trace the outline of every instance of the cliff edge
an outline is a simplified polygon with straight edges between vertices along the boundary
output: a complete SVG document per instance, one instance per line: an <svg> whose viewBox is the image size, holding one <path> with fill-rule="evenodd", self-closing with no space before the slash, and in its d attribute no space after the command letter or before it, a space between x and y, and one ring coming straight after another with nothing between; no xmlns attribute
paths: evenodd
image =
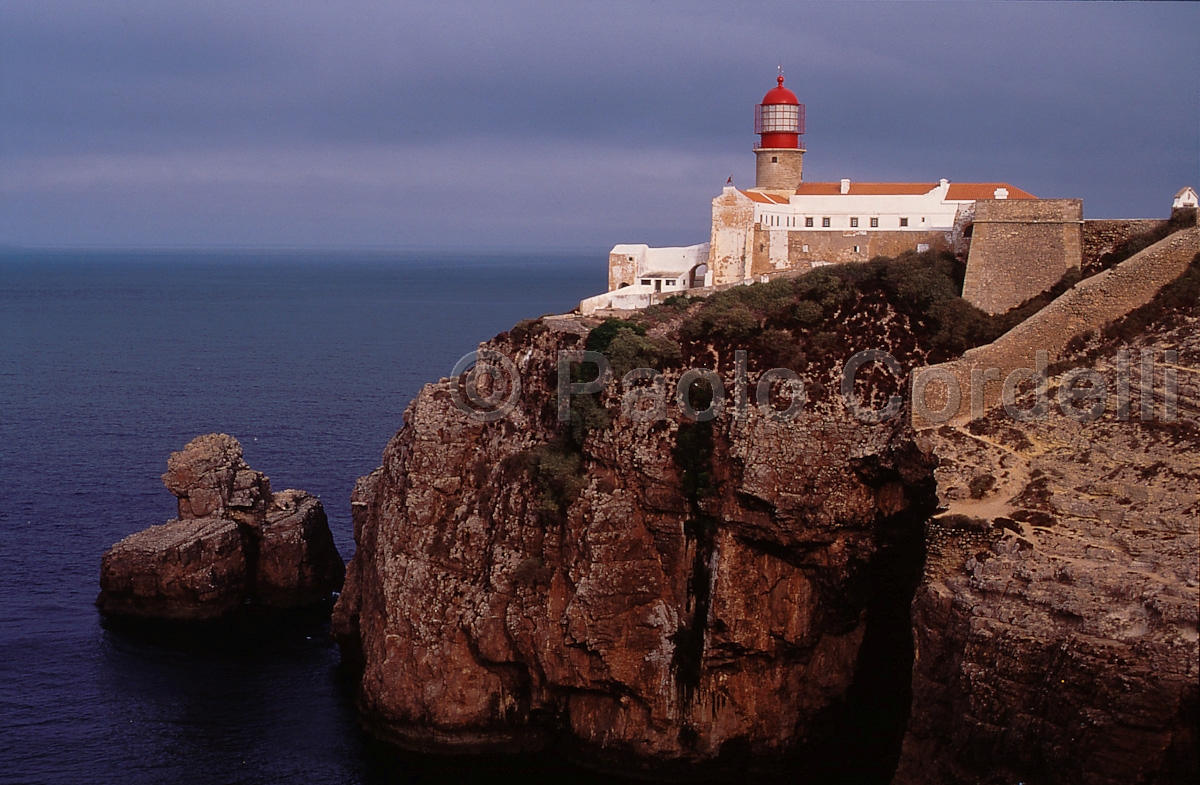
<svg viewBox="0 0 1200 785"><path fill-rule="evenodd" d="M996 337L990 321L954 296L953 259L911 255L720 292L702 303L680 298L622 321L556 316L524 323L480 347L492 370L451 379L423 388L373 474L360 479L352 497L357 548L334 613L334 633L358 675L358 704L364 726L379 739L426 751L530 750L555 743L590 765L628 772L705 779L776 775L815 782L1070 782L1189 781L1197 713L1195 397L1177 392L1175 423L1062 417L1050 423L991 422L915 433L901 397L914 371ZM1144 330L1148 351L1179 341L1175 376L1196 372L1194 299ZM1118 348L1095 336L1087 359L1103 372ZM596 378L587 360L561 352L601 352L613 374Z"/></svg>

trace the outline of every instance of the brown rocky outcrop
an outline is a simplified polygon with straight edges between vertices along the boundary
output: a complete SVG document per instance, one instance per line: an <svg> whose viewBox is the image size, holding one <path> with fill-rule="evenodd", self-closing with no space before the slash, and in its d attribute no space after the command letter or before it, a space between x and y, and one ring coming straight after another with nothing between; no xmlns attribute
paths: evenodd
<svg viewBox="0 0 1200 785"><path fill-rule="evenodd" d="M561 316L523 325L486 345L512 359L522 385L514 412L483 422L460 410L453 379L426 386L405 413L405 425L385 449L381 468L359 480L352 498L357 549L334 613L333 630L358 675L358 703L364 727L378 737L417 750L517 750L559 743L593 765L633 772L749 778L774 768L799 781L931 783L1158 783L1195 781L1198 704L1197 553L1200 548L1200 329L1193 293L1180 320L1155 322L1129 347L1103 336L1064 342L1060 356L1094 366L1114 395L1131 388L1130 415L1113 405L1102 415L1017 422L1000 409L973 421L913 432L908 415L876 424L853 418L836 392L842 360L860 348L884 348L897 357L902 376L929 360L917 321L864 295L829 295L823 313L777 296L784 288L748 288L720 310L681 305L731 332L761 310L823 318L805 337L807 403L797 418L784 422L753 404L761 367L749 366L747 410L736 411L740 372L730 347L693 328L690 339L666 307L648 319L647 342L679 339L683 361L665 362L668 416L642 422L621 409L621 385L572 400L578 418L567 426L556 422L557 352L590 346L595 321ZM689 422L672 402L684 366L716 368L731 408L709 423ZM877 409L902 385L865 365L856 394ZM744 329L761 352L786 357L798 334ZM1155 357L1149 418L1141 418L1140 349ZM1119 347L1133 353L1133 374L1125 384ZM1059 367L1048 391L1052 403L1067 383Z"/></svg>
<svg viewBox="0 0 1200 785"><path fill-rule="evenodd" d="M344 565L335 545L320 501L304 491L288 490L272 495L268 478L245 464L238 440L224 434L212 434L197 437L171 456L162 482L178 499L178 519L130 535L113 546L102 558L98 607L106 616L155 619L190 620L224 618L245 605L263 609L281 610L327 602L343 581Z"/></svg>
<svg viewBox="0 0 1200 785"><path fill-rule="evenodd" d="M523 388L516 411L496 422L476 422L454 405L450 380L424 387L405 415L405 426L386 448L380 469L359 481L353 496L357 550L334 614L334 629L349 659L362 668L359 699L364 724L376 736L419 750L529 749L557 738L594 765L677 773L776 766L790 757L815 767L845 714L866 638L872 638L870 569L892 539L917 538L929 505L931 469L902 423L860 424L837 402L819 401L794 422L776 422L751 405L744 417L694 424L676 416L653 423L618 416L590 432L578 452L558 448L553 386L557 350L578 347L591 322L550 318L526 341L504 336L491 345L519 361ZM729 391L735 387L732 357L713 356ZM620 387L613 385L600 404L617 411ZM899 716L891 739L893 767L904 720ZM901 656L900 687L907 689L907 663ZM681 371L666 371L670 390Z"/></svg>
<svg viewBox="0 0 1200 785"><path fill-rule="evenodd" d="M1197 725L1200 712L1200 647L1198 641L1200 515L1200 312L1194 312L1169 329L1153 328L1128 346L1111 344L1098 352L1079 350L1065 365L1095 370L1108 386L1108 406L1099 418L1068 416L1057 403L1063 376L1052 378L1049 417L1017 423L1000 408L968 426L923 432L926 448L939 455L938 492L949 511L928 524L926 572L913 604L913 626L916 637L912 713L896 783L1181 783L1197 781ZM1118 409L1123 374L1129 387L1128 411ZM1130 352L1134 361L1124 369L1119 349Z"/></svg>

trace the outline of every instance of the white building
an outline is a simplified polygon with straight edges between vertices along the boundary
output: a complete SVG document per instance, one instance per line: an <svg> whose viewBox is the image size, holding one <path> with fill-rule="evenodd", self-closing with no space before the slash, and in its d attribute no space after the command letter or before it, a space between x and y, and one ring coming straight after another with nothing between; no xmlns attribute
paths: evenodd
<svg viewBox="0 0 1200 785"><path fill-rule="evenodd" d="M609 257L609 292L581 301L581 312L587 314L604 309L623 309L648 307L654 299L682 293L688 289L712 285L712 276L708 269L709 243L684 247L651 248L644 244L622 244L614 246Z"/></svg>
<svg viewBox="0 0 1200 785"><path fill-rule="evenodd" d="M974 205L978 200L1025 200L1037 197L1005 183L952 183L947 180L919 183L840 182L820 183L802 182L805 110L793 93L783 86L783 76L755 108L756 156L756 185L745 191L728 184L712 203L712 222L709 242L684 248L651 248L645 245L623 244L614 246L609 257L609 292L581 302L584 314L604 309L640 308L695 287L747 283L784 271L802 270L825 264L868 260L879 255L893 256L908 250L942 249L962 252L971 233Z"/></svg>

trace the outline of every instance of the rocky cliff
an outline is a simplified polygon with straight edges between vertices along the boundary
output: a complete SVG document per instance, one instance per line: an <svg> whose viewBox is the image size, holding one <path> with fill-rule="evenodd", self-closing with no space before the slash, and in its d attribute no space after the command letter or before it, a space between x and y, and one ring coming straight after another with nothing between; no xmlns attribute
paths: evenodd
<svg viewBox="0 0 1200 785"><path fill-rule="evenodd" d="M593 765L654 774L741 777L777 770L793 781L889 781L903 752L900 776L904 782L1069 781L1082 770L1095 782L1172 781L1188 770L1182 753L1196 728L1195 511L1191 464L1170 455L1195 443L1147 425L1132 437L1116 426L1089 454L1074 437L1031 434L1026 455L1019 429L911 431L907 416L877 417L912 368L946 359L986 331L986 319L941 290L953 289L926 257L907 265L873 264L727 291L702 304L680 301L646 312L634 325L566 317L524 323L484 347L511 359L520 387L506 416L480 419L463 410L462 380L445 380L422 389L375 472L360 480L352 496L357 550L334 614L334 631L359 675L358 703L365 727L379 738L420 750L530 750L555 742ZM618 381L598 393L573 395L569 423L557 419L558 352L585 349L605 352L617 375L646 364L663 371L627 400ZM897 361L892 372L867 358L849 391L859 413L839 395L844 361L865 349L886 349ZM701 410L725 391L726 410L705 423L684 416L683 402ZM796 368L803 395L766 375L775 366ZM713 368L709 383L676 390L686 368ZM486 403L504 401L512 383L493 376ZM983 504L935 516L938 504ZM1153 465L1158 489L1137 482ZM1127 526L1108 513L1124 504ZM570 381L583 385L588 372L574 369Z"/></svg>
<svg viewBox="0 0 1200 785"><path fill-rule="evenodd" d="M1050 416L1017 423L999 406L971 425L921 433L924 447L939 456L938 493L949 511L927 524L928 558L912 610L916 644L912 713L897 782L1164 783L1196 782L1200 667L1197 629L1200 594L1200 306L1200 264L1192 264L1190 285L1166 306L1133 313L1134 324L1080 341L1058 367L1047 392ZM1071 402L1071 369L1088 369L1107 391L1102 410L1093 399ZM1020 411L1032 411L1037 402L1029 394L1019 401Z"/></svg>
<svg viewBox="0 0 1200 785"><path fill-rule="evenodd" d="M763 411L752 401L769 353L797 343L758 342L747 371L751 403L742 417L730 411L710 422L691 422L670 402L663 418L635 418L621 412L621 386L615 382L595 399L577 396L573 423L556 420L557 353L593 344L595 320L545 319L496 338L488 347L516 360L522 386L515 410L495 422L477 422L455 406L453 380L426 386L406 412L404 427L386 448L380 469L360 481L353 497L358 548L334 616L335 633L362 670L359 700L365 724L377 736L417 749L522 749L559 739L592 763L661 772L779 765L798 758L808 767L829 765L859 718L857 701L875 692L895 708L867 720L883 726L859 761L896 761L909 680L907 602L919 573L921 524L933 508L932 462L918 450L902 419L864 426L838 400L834 363L813 363L804 379L809 401L791 422ZM684 316L665 313L644 338L627 329L606 347L619 374L657 353L666 389L675 389L685 366L715 368L732 397L737 384L738 360L720 333L726 323L699 323L690 339L676 342ZM862 346L887 345L914 362L906 318L877 301L854 316ZM826 305L831 319L850 305L836 290ZM888 567L893 552L907 555L908 571Z"/></svg>
<svg viewBox="0 0 1200 785"><path fill-rule="evenodd" d="M114 545L102 558L98 608L109 617L182 620L216 619L227 616L245 605L268 610L282 610L327 602L341 586L345 567L333 541L321 502L305 491L287 490L272 494L268 477L244 464L240 443L226 434L210 434L191 440L182 451L172 453L162 482L178 500L178 519L134 533Z"/></svg>

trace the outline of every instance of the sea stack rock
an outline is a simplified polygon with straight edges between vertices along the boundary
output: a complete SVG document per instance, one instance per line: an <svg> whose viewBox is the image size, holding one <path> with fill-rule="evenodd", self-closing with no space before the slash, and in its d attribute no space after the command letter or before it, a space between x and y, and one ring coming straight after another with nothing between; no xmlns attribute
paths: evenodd
<svg viewBox="0 0 1200 785"><path fill-rule="evenodd" d="M270 610L282 610L320 604L341 588L345 566L333 540L321 502L305 491L287 490L272 495L269 478L245 464L241 446L235 438L224 434L210 434L198 437L170 456L163 483L178 500L178 518L131 535L114 545L102 558L98 608L107 616L151 619L198 620L221 618L244 606Z"/></svg>

